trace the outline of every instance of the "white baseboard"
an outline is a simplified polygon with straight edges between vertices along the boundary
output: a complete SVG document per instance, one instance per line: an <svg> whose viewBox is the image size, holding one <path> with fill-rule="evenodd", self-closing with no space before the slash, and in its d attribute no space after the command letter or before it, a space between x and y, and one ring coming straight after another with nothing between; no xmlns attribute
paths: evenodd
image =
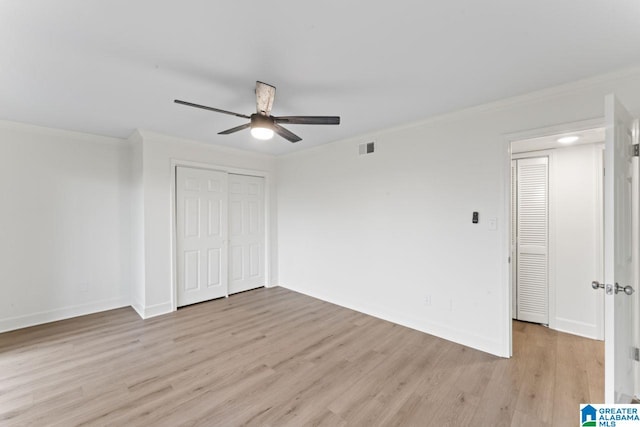
<svg viewBox="0 0 640 427"><path fill-rule="evenodd" d="M598 330L596 325L573 320L569 319L561 318L556 317L555 322L553 329L558 331L580 336L592 339L598 339Z"/></svg>
<svg viewBox="0 0 640 427"><path fill-rule="evenodd" d="M162 303L150 306L143 306L138 303L132 303L131 306L137 313L142 319L146 319L157 316L169 313L173 311L173 308L171 302Z"/></svg>
<svg viewBox="0 0 640 427"><path fill-rule="evenodd" d="M120 298L100 301L68 307L46 311L4 319L0 319L0 333L56 321L113 309L129 306L130 302L128 298Z"/></svg>
<svg viewBox="0 0 640 427"><path fill-rule="evenodd" d="M141 304L134 302L132 302L131 306L142 319L144 319L144 308Z"/></svg>
<svg viewBox="0 0 640 427"><path fill-rule="evenodd" d="M281 287L327 302L369 315L384 320L441 338L450 341L488 353L501 357L510 357L507 355L502 354L500 343L488 340L484 337L453 328L447 325L423 320L419 321L415 319L408 318L400 313L390 311L380 307L375 307L368 305L358 304L342 301L317 293L286 286L287 285L280 285Z"/></svg>

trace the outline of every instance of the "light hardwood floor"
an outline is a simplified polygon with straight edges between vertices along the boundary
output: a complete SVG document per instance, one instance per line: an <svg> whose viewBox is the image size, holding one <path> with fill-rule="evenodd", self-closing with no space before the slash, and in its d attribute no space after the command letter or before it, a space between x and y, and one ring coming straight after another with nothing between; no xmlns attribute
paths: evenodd
<svg viewBox="0 0 640 427"><path fill-rule="evenodd" d="M281 426L321 425L326 426L519 426L576 426L581 402L601 402L603 397L603 343L556 332L537 325L514 322L514 358L503 359L281 288L257 290L184 308L174 313L142 321L130 307L6 333L0 335L0 425L67 426L234 426L238 425Z"/></svg>

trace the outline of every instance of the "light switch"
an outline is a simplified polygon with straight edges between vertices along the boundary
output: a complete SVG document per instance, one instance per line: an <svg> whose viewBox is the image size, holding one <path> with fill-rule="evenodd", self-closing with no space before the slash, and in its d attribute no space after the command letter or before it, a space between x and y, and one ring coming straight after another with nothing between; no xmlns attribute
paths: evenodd
<svg viewBox="0 0 640 427"><path fill-rule="evenodd" d="M493 231L496 230L497 230L497 218L489 218L488 221L488 229Z"/></svg>

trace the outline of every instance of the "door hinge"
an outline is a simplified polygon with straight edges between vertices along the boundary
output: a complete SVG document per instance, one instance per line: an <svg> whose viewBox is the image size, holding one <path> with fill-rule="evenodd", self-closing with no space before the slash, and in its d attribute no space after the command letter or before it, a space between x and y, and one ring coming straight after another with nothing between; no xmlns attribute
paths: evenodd
<svg viewBox="0 0 640 427"><path fill-rule="evenodd" d="M639 146L640 144L633 144L633 156L635 157L639 157L640 155L640 148Z"/></svg>
<svg viewBox="0 0 640 427"><path fill-rule="evenodd" d="M633 347L632 350L633 355L633 359L636 361L640 361L640 349L636 347Z"/></svg>

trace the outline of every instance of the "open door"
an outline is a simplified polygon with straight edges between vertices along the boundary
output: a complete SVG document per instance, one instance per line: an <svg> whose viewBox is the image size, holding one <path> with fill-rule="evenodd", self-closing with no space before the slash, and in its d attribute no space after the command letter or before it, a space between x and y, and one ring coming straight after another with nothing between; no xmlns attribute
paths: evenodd
<svg viewBox="0 0 640 427"><path fill-rule="evenodd" d="M632 180L633 172L632 163L633 149L632 145L637 139L637 123L612 94L605 98L606 139L605 146L604 212L605 345L605 402L609 404L618 403L629 403L633 397L634 389L634 354L633 347L634 319L633 289L632 228Z"/></svg>

